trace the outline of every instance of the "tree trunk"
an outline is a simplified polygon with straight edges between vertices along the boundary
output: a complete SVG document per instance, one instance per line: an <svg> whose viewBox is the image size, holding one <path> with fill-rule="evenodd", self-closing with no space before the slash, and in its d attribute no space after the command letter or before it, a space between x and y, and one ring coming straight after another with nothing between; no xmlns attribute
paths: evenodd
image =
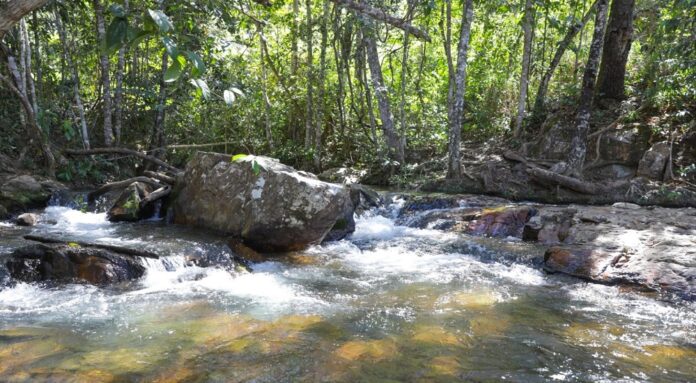
<svg viewBox="0 0 696 383"><path fill-rule="evenodd" d="M326 73L326 50L328 42L328 25L330 14L329 2L325 1L323 5L323 13L320 27L321 33L320 58L319 85L317 121L316 120L315 133L314 166L317 171L321 171L322 141L322 137L325 117L326 99L326 87L325 83Z"/></svg>
<svg viewBox="0 0 696 383"><path fill-rule="evenodd" d="M73 52L67 38L67 34L63 24L62 19L58 11L56 9L55 13L56 27L63 50L63 56L65 61L70 68L71 72L75 102L76 107L77 107L83 145L84 149L90 149L90 142L84 107L80 93L80 86L79 77L77 69L77 65L73 62L72 56Z"/></svg>
<svg viewBox="0 0 696 383"><path fill-rule="evenodd" d="M448 163L448 178L458 178L463 171L461 162L460 153L461 132L465 101L464 99L466 87L467 60L471 28L474 10L473 0L466 0L463 11L458 49L457 59L454 82L453 98L449 108L448 119L449 124Z"/></svg>
<svg viewBox="0 0 696 383"><path fill-rule="evenodd" d="M50 0L10 0L5 2L0 11L0 42L6 33L27 14L45 5Z"/></svg>
<svg viewBox="0 0 696 383"><path fill-rule="evenodd" d="M633 17L635 5L635 0L613 0L603 46L602 59L597 82L597 96L600 98L607 98L619 100L625 98L625 86L626 66L633 38Z"/></svg>
<svg viewBox="0 0 696 383"><path fill-rule="evenodd" d="M106 41L106 34L103 5L100 0L93 0L93 2L96 18L97 34L97 38L100 52L99 57L103 97L103 123L104 145L108 147L112 145L113 141L112 116L112 104L110 86L110 69L109 58L105 49Z"/></svg>
<svg viewBox="0 0 696 383"><path fill-rule="evenodd" d="M151 149L155 149L152 153L153 156L161 159L165 153L165 146L166 144L164 130L164 125L166 113L166 87L165 76L168 66L168 53L163 51L161 65L161 71L159 87L158 103L153 132L153 136L151 145Z"/></svg>
<svg viewBox="0 0 696 383"><path fill-rule="evenodd" d="M393 118L390 105L388 91L384 83L376 41L374 35L375 31L372 21L363 17L363 40L365 45L367 60L369 66L375 94L378 103L378 107L382 124L382 130L386 140L389 158L395 161L398 161L400 165L404 165L404 148L401 139L395 129Z"/></svg>
<svg viewBox="0 0 696 383"><path fill-rule="evenodd" d="M411 34L420 39L430 42L430 37L428 33L411 25L403 19L388 14L382 9L373 7L363 2L357 2L350 0L329 0L346 8L350 9L361 15L361 17L368 17L375 20L381 21L392 26L403 30Z"/></svg>
<svg viewBox="0 0 696 383"><path fill-rule="evenodd" d="M579 178L582 178L582 169L586 156L587 142L587 138L590 126L590 120L592 109L592 104L598 67L600 62L607 16L608 0L598 0L595 24L589 55L584 74L581 95L578 104L578 109L575 124L575 131L571 143L571 148L567 158L567 166L565 174Z"/></svg>
<svg viewBox="0 0 696 383"><path fill-rule="evenodd" d="M261 24L257 24L259 39L260 63L261 65L262 95L264 106L264 127L267 141L270 151L273 151L274 147L271 126L271 104L268 96L267 71L266 64L267 58L265 54L265 39Z"/></svg>
<svg viewBox="0 0 696 383"><path fill-rule="evenodd" d="M443 46L448 69L448 86L447 105L448 111L450 110L454 95L454 82L455 72L451 49L451 35L452 37L451 28L451 0L444 0L443 6L441 18L442 18L440 25L442 33Z"/></svg>
<svg viewBox="0 0 696 383"><path fill-rule="evenodd" d="M52 178L55 178L55 158L51 150L48 139L43 132L40 127L35 116L31 105L26 94L21 92L10 79L0 74L0 80L18 97L26 115L26 118L31 132L29 132L38 143L43 155L46 165L47 175Z"/></svg>
<svg viewBox="0 0 696 383"><path fill-rule="evenodd" d="M300 35L299 20L300 5L298 0L293 0L292 7L292 20L291 31L292 35L291 46L291 74L290 83L294 85L297 83L299 64L298 39ZM297 107L294 106L288 110L288 122L289 124L287 134L292 141L298 141L298 117L299 111Z"/></svg>
<svg viewBox="0 0 696 383"><path fill-rule="evenodd" d="M114 97L114 128L115 142L118 144L121 140L123 120L123 85L125 65L126 44L119 49L118 56L118 60L116 74L116 87ZM129 11L129 0L124 0L123 6L126 13Z"/></svg>
<svg viewBox="0 0 696 383"><path fill-rule="evenodd" d="M572 42L575 37L584 27L590 19L592 12L598 2L596 0L580 21L570 26L566 34L559 44L552 60L549 66L543 76L540 83L535 100L533 114L535 119L541 119L545 111L545 99L551 79L563 56L563 55Z"/></svg>
<svg viewBox="0 0 696 383"><path fill-rule="evenodd" d="M533 21L533 15L534 9L532 4L532 0L526 0L525 4L524 19L523 23L524 39L523 56L520 80L520 92L518 102L517 115L514 130L514 134L517 138L521 130L523 120L525 116L525 110L529 80L529 71L531 59L532 47Z"/></svg>
<svg viewBox="0 0 696 383"><path fill-rule="evenodd" d="M20 23L21 40L25 57L24 60L24 74L26 82L28 96L30 96L32 108L35 116L39 115L38 101L36 93L36 89L32 73L32 57L31 53L32 51L26 22L23 19Z"/></svg>
<svg viewBox="0 0 696 383"><path fill-rule="evenodd" d="M312 0L306 0L306 6L307 26L306 30L307 58L307 87L305 125L305 135L304 146L307 151L312 147L313 120L313 61L313 46L312 42L313 38L313 27L311 7L312 7Z"/></svg>

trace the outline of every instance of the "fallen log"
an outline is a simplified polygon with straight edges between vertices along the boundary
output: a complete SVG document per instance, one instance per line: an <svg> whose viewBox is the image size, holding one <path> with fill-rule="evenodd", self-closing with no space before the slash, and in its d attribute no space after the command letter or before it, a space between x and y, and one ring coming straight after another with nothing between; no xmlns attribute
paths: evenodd
<svg viewBox="0 0 696 383"><path fill-rule="evenodd" d="M571 190L590 195L599 194L607 189L595 183L583 181L576 178L567 176L548 170L542 168L532 163L522 156L517 153L510 151L503 153L503 157L509 160L522 163L527 166L526 172L538 180L551 183L565 187Z"/></svg>
<svg viewBox="0 0 696 383"><path fill-rule="evenodd" d="M165 174L160 172L156 172L147 170L143 172L146 176L147 176L168 184L173 185L176 183L176 178Z"/></svg>
<svg viewBox="0 0 696 383"><path fill-rule="evenodd" d="M175 173L180 173L181 170L157 158L138 151L124 148L95 148L93 149L84 149L82 150L66 149L63 152L68 155L82 155L105 154L122 154L135 156L164 168Z"/></svg>
<svg viewBox="0 0 696 383"><path fill-rule="evenodd" d="M96 190L88 194L88 201L93 201L99 196L112 190L125 188L135 182L140 182L148 184L156 188L160 188L162 185L158 181L151 178L142 176L138 176L124 180L105 184Z"/></svg>
<svg viewBox="0 0 696 383"><path fill-rule="evenodd" d="M139 205L141 209L148 204L157 200L165 197L171 193L171 188L169 185L165 185L156 190L151 193L146 197L141 200Z"/></svg>
<svg viewBox="0 0 696 383"><path fill-rule="evenodd" d="M70 246L74 246L75 245L85 247L92 247L107 250L124 255L136 257L141 257L155 259L159 259L159 255L148 251L104 244L92 243L80 241L67 241L54 238L50 238L33 235L25 235L23 238L27 240L43 243L56 244L62 244Z"/></svg>

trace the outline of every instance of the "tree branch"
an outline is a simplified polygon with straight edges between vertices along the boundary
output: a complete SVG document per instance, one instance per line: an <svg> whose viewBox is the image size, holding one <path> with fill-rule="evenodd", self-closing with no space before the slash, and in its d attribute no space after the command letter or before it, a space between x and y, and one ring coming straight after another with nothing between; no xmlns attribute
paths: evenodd
<svg viewBox="0 0 696 383"><path fill-rule="evenodd" d="M376 20L382 21L390 25L403 30L420 39L431 42L431 38L427 32L413 26L405 20L390 15L383 10L378 8L376 8L364 3L360 3L350 0L329 0L336 4L355 11Z"/></svg>
<svg viewBox="0 0 696 383"><path fill-rule="evenodd" d="M11 0L6 2L0 10L0 40L2 40L4 36L15 24L21 20L23 16L45 5L50 0Z"/></svg>
<svg viewBox="0 0 696 383"><path fill-rule="evenodd" d="M82 155L105 154L123 154L135 156L160 166L175 173L180 173L181 170L157 158L138 151L124 148L96 148L92 149L78 150L67 149L63 152L68 155Z"/></svg>

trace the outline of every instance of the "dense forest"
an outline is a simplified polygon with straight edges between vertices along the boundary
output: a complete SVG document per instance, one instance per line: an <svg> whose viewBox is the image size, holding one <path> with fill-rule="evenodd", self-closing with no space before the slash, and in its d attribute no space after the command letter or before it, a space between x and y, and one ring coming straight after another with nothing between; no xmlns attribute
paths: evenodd
<svg viewBox="0 0 696 383"><path fill-rule="evenodd" d="M696 382L696 0L0 0L0 382Z"/></svg>
<svg viewBox="0 0 696 383"><path fill-rule="evenodd" d="M339 0L325 1L216 1L83 1L9 0L3 6L0 23L2 35L1 101L2 135L0 150L20 166L39 169L64 181L100 181L133 166L138 159L125 152L96 157L69 156L70 151L114 147L132 149L182 166L194 150L270 155L290 165L315 172L342 166L366 169L389 168L381 183L395 183L414 175L413 168L432 177L440 169L450 178L467 177L466 163L490 146L511 148L527 155L530 142L559 133L548 130L549 121L563 117L569 143L553 172L580 179L597 131L638 122L649 128L650 142L667 141L673 146L693 139L696 101L696 3L692 0L612 0L378 1ZM675 155L669 165L670 178L693 176L696 165ZM417 166L437 160L432 173Z"/></svg>

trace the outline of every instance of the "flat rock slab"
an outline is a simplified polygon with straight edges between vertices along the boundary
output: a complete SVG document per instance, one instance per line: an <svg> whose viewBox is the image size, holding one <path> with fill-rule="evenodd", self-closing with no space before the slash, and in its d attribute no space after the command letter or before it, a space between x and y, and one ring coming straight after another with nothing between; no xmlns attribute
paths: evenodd
<svg viewBox="0 0 696 383"><path fill-rule="evenodd" d="M9 259L6 264L12 278L24 282L39 282L50 281L64 283L88 283L98 285L104 285L136 279L143 276L146 269L139 258L120 254L109 250L91 247L85 247L73 243L69 244L33 244L15 250L9 255Z"/></svg>
<svg viewBox="0 0 696 383"><path fill-rule="evenodd" d="M609 206L518 204L496 198L453 195L438 197L407 197L398 223L424 228L429 228L489 237L514 237L546 247L543 264L545 270L567 274L594 282L608 284L625 284L676 295L689 300L696 300L696 208L675 208L645 207L627 203L619 203Z"/></svg>

